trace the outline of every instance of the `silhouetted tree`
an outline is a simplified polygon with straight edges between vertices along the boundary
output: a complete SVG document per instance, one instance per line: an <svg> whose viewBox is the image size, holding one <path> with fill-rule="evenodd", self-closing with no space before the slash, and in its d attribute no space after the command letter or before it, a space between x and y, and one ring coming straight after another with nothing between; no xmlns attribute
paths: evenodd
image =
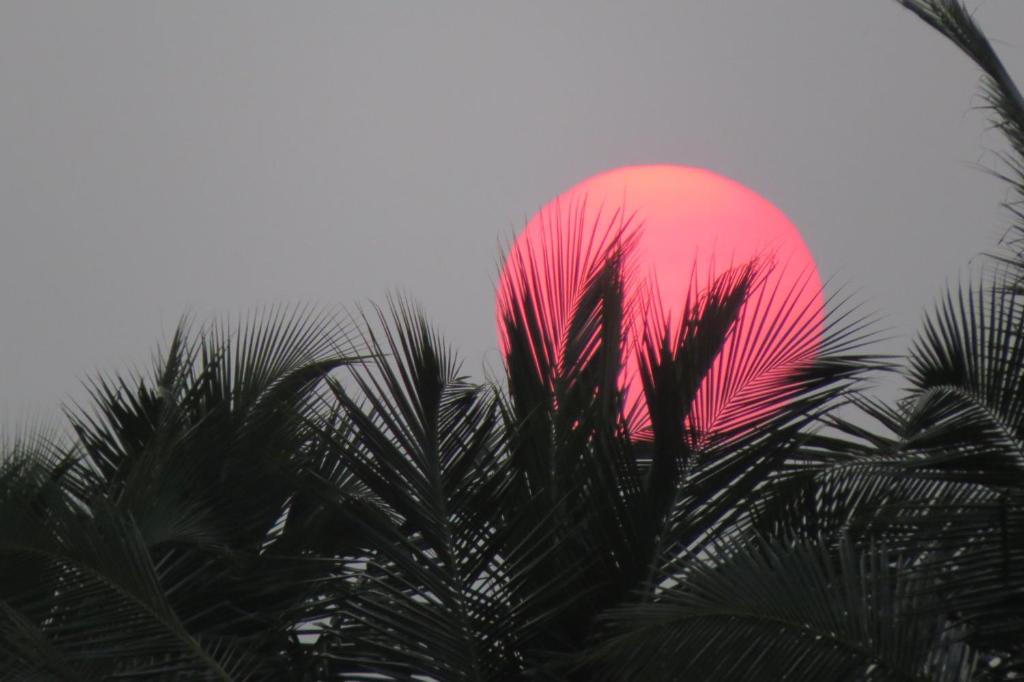
<svg viewBox="0 0 1024 682"><path fill-rule="evenodd" d="M684 319L647 325L636 339L624 333L631 303L623 300L632 238L627 231L589 261L555 279L558 306L538 306L536 282L526 276L503 312L509 348L504 383L474 383L461 374L458 357L413 305L401 298L356 315L334 316L303 307L257 312L235 325L180 326L150 374L96 379L89 405L67 409L70 432L25 432L8 439L0 464L0 679L443 680L1009 680L1024 674L1024 212L1024 100L966 9L955 0L902 0L905 5L967 53L985 73L985 97L1010 144L1001 173L1014 190L1015 227L973 280L950 291L929 315L907 358L908 392L896 405L882 405L859 392L860 380L884 363L866 352L870 323L847 304L831 302L823 344L806 344L799 316L781 317L773 331L797 350L784 369L711 371L746 305L756 310L764 263L729 270L704 291L692 291ZM621 393L620 372L626 343L638 348L649 431L638 432ZM698 386L723 389L714 410L758 415L756 421L708 421L695 403Z"/></svg>

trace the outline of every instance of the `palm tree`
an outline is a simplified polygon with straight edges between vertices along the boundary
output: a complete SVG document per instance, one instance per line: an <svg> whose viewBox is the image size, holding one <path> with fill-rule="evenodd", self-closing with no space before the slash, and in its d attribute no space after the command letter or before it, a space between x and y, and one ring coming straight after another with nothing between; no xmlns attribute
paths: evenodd
<svg viewBox="0 0 1024 682"><path fill-rule="evenodd" d="M983 69L985 97L1010 145L1001 173L1017 197L1007 205L1017 220L998 252L972 282L949 292L927 320L907 359L908 392L900 404L890 407L859 397L854 401L881 426L877 433L830 415L837 433L812 439L801 474L766 487L742 523L734 524L715 552L685 565L685 579L650 605L619 609L610 615L616 633L604 647L604 660L619 679L735 679L752 673L763 679L1005 680L1024 675L1024 571L1020 562L1024 557L1024 355L1021 275L1024 271L1020 201L1024 196L1024 100L965 6L953 0L903 0L902 4L950 39Z"/></svg>
<svg viewBox="0 0 1024 682"><path fill-rule="evenodd" d="M0 469L0 666L4 679L107 679L111 678L278 679L302 670L302 623L329 616L333 604L327 597L345 589L344 573L321 548L326 541L316 527L299 527L286 512L299 501L297 481L317 458L317 436L307 423L317 383L332 369L354 359L339 321L309 311L280 309L255 316L232 333L224 326L210 326L194 336L185 325L179 328L152 375L96 380L91 387L94 407L68 410L74 437L66 444L55 438L22 438L10 447ZM330 544L343 543L344 533L331 530Z"/></svg>
<svg viewBox="0 0 1024 682"><path fill-rule="evenodd" d="M977 280L950 292L927 321L907 360L910 391L897 406L880 405L859 393L861 378L884 364L866 352L871 322L844 301L831 304L823 344L808 343L806 319L797 311L773 323L789 354L783 367L734 352L723 371L713 365L745 316L766 305L763 262L738 267L689 297L685 318L633 331L626 291L632 240L628 229L582 262L565 253L554 305L538 305L537 263L522 262L523 280L503 310L508 350L505 382L474 383L461 374L459 358L414 305L401 298L353 315L334 316L306 308L270 310L230 325L180 326L151 373L94 380L90 406L68 408L69 433L22 433L6 445L0 472L0 679L443 680L1003 680L1024 674L1024 463L1023 220ZM965 50L986 73L986 96L1011 144L1004 176L1024 199L1024 102L985 37L956 0L902 0L906 6ZM619 386L626 343L638 349L649 430L638 430ZM851 404L880 424L873 432L835 410ZM699 388L710 384L717 401L698 401Z"/></svg>

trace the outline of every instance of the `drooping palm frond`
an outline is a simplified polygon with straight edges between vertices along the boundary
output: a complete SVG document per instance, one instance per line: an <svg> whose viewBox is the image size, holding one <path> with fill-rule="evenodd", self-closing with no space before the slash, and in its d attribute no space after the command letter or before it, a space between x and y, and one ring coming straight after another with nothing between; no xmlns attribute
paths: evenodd
<svg viewBox="0 0 1024 682"><path fill-rule="evenodd" d="M992 124L1004 134L1010 145L1009 152L999 154L1005 168L994 171L1012 187L1015 197L1006 204L1016 220L1004 242L1010 255L1001 259L1014 270L1014 275L1009 284L1019 293L1024 293L1021 285L1024 274L1024 171L1024 98L993 46L966 6L959 0L897 0L947 38L979 66L984 74L982 95L993 114Z"/></svg>
<svg viewBox="0 0 1024 682"><path fill-rule="evenodd" d="M593 655L600 665L602 680L640 679L653 680L695 679L729 681L739 679L786 680L907 680L959 682L970 678L977 665L977 655L942 615L919 617L929 597L922 595L899 558L878 547L859 550L845 542L834 548L827 542L782 543L764 540L720 545L708 557L696 558L682 582L658 596L654 601L613 610L605 618L610 633Z"/></svg>
<svg viewBox="0 0 1024 682"><path fill-rule="evenodd" d="M898 438L892 449L910 456L904 467L910 472L955 485L973 484L997 490L1024 490L1024 345L1021 341L1022 308L1011 291L982 284L968 286L948 295L932 316L926 317L921 335L915 341L909 356L910 391L892 427Z"/></svg>
<svg viewBox="0 0 1024 682"><path fill-rule="evenodd" d="M1021 672L1020 632L1024 619L1020 598L1020 565L1024 543L1024 517L1020 494L973 481L949 468L950 457L943 453L934 460L922 453L873 455L820 468L810 481L794 478L754 499L752 506L753 528L768 533L777 542L806 541L821 537L863 548L880 541L905 558L899 573L915 582L915 593L926 596L910 615L925 619L942 616L986 663L974 680L1012 680ZM734 527L735 538L751 538L751 529Z"/></svg>
<svg viewBox="0 0 1024 682"><path fill-rule="evenodd" d="M169 604L144 540L130 516L103 502L85 507L64 492L39 461L24 460L6 463L0 481L0 551L2 576L0 594L4 615L2 629L11 635L0 656L4 675L53 675L67 679L185 675L200 679L228 680L251 673L253 660L214 640L203 641L189 632Z"/></svg>
<svg viewBox="0 0 1024 682"><path fill-rule="evenodd" d="M331 370L355 358L345 327L331 317L302 308L279 309L240 324L236 333L212 326L195 336L182 325L151 376L99 378L91 384L94 405L68 410L76 440L55 464L35 455L32 460L53 482L44 510L17 526L15 513L6 514L0 541L18 541L0 548L0 583L15 585L4 596L10 623L38 647L45 640L68 660L95 668L100 676L118 673L155 676L159 670L230 679L272 679L302 671L306 661L297 634L305 623L327 616L345 584L330 568L333 556L317 555L317 540L288 536L283 520L318 446L307 420L318 386ZM46 556L34 583L11 582L24 554Z"/></svg>

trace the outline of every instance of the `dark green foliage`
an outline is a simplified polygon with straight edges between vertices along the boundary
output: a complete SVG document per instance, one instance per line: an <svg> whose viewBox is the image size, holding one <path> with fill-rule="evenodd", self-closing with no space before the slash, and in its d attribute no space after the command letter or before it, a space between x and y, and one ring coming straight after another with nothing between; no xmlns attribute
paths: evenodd
<svg viewBox="0 0 1024 682"><path fill-rule="evenodd" d="M872 337L869 324L846 304L830 304L823 345L811 344L806 314L793 310L774 323L788 361L780 368L756 349L729 354L742 308L755 315L788 293L764 291L766 262L749 263L690 293L682 321L652 323L629 339L631 226L616 215L623 228L606 243L582 246L582 233L552 248L551 263L528 263L503 323L510 351L504 385L471 383L448 345L404 299L342 320L307 309L279 309L252 316L235 326L180 327L149 375L95 379L89 405L68 409L69 431L22 433L6 442L0 460L0 680L198 679L255 680L899 680L950 682L1021 679L1024 669L1024 266L1020 219L984 270L946 294L926 319L906 361L907 396L894 406L881 405L859 393L861 377L886 365L862 350ZM1015 192L1014 216L1024 198L1024 106L1018 91L968 12L955 0L902 0L984 69L986 98L1011 145L1001 172ZM639 406L628 406L618 383L626 343L638 348L644 396ZM541 286L556 293L539 306Z"/></svg>

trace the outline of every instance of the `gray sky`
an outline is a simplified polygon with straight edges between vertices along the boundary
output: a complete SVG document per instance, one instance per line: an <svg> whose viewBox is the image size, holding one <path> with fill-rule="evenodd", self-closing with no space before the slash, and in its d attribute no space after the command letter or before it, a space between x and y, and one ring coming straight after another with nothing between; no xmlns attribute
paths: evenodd
<svg viewBox="0 0 1024 682"><path fill-rule="evenodd" d="M0 417L49 414L63 398L81 395L81 377L144 362L182 313L234 313L264 303L307 301L348 305L400 289L412 293L461 352L472 375L497 359L492 300L500 244L550 197L596 172L627 164L662 162L702 166L738 180L773 201L800 227L824 275L846 283L903 336L878 348L899 352L928 304L976 252L989 248L1007 225L1002 184L973 168L1001 144L976 111L977 72L950 46L890 0L674 0L663 2L182 2L2 0L0 18ZM977 12L1013 72L1024 80L1024 2L987 0Z"/></svg>

